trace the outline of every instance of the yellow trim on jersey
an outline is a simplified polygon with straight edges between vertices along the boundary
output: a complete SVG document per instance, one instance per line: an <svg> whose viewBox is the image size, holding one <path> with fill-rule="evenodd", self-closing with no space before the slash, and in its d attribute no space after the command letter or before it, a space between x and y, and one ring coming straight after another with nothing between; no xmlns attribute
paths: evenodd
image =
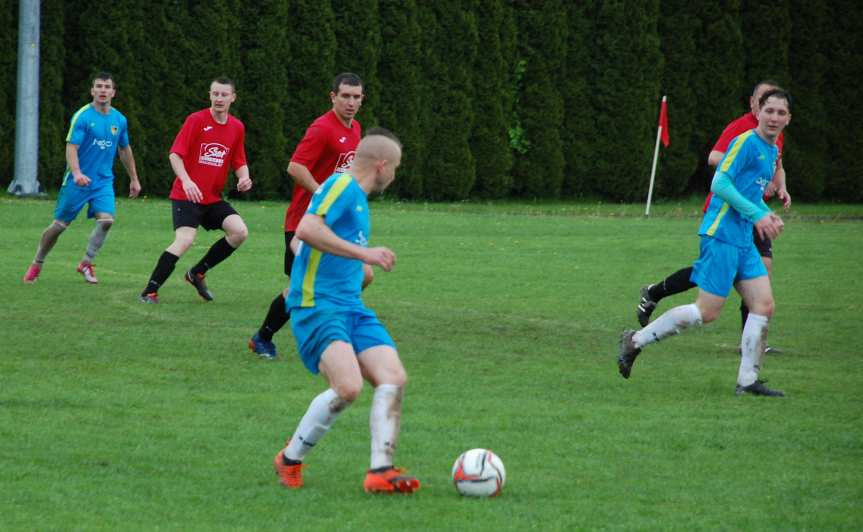
<svg viewBox="0 0 863 532"><path fill-rule="evenodd" d="M70 122L70 127L67 134L65 141L68 143L70 140L76 123L80 115L89 108L92 104L87 104L79 109L73 116Z"/></svg>
<svg viewBox="0 0 863 532"><path fill-rule="evenodd" d="M754 130L748 130L737 137L737 140L722 162L719 170L724 173L727 172L730 167L733 163L747 138L754 134Z"/></svg>
<svg viewBox="0 0 863 532"><path fill-rule="evenodd" d="M314 286L318 269L324 253L310 246L310 253L303 280L302 289L302 296L301 307L313 307L315 304L315 297ZM327 192L325 197L315 211L309 213L321 216L325 216L332 205L347 187L354 178L349 174L343 173L336 180Z"/></svg>
<svg viewBox="0 0 863 532"><path fill-rule="evenodd" d="M715 220L707 230L706 233L709 236L713 236L719 225L719 224L729 210L729 203L724 203L717 215Z"/></svg>
<svg viewBox="0 0 863 532"><path fill-rule="evenodd" d="M337 178L335 183L331 186L324 199L313 214L323 216L327 214L328 210L353 179L350 174L343 173Z"/></svg>
<svg viewBox="0 0 863 532"><path fill-rule="evenodd" d="M318 268L322 257L322 252L314 248L310 247L310 251L309 260L304 277L302 288L302 296L301 307L311 307L315 306L315 300L314 285Z"/></svg>

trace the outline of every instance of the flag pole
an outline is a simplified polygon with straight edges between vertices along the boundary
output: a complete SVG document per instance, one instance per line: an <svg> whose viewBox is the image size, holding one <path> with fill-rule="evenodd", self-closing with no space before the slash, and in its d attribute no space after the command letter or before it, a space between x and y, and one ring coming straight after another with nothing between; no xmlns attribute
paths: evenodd
<svg viewBox="0 0 863 532"><path fill-rule="evenodd" d="M646 205L645 216L649 216L650 209L652 198L652 194L654 186L656 168L658 157L659 145L662 137L663 127L663 118L662 114L665 110L666 102L666 96L663 96L661 106L660 119L660 123L657 130L656 140L652 165L647 201Z"/></svg>
<svg viewBox="0 0 863 532"><path fill-rule="evenodd" d="M657 133L651 173L647 201L646 205L645 216L649 216L650 209L652 198L658 155L659 146L660 142L662 127L659 126Z"/></svg>

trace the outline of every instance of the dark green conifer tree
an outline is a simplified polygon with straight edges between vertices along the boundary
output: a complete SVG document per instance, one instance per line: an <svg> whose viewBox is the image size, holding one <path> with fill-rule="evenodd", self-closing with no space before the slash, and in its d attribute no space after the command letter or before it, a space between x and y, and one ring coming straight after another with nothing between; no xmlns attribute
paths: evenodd
<svg viewBox="0 0 863 532"><path fill-rule="evenodd" d="M517 11L519 60L524 66L524 73L519 86L516 112L523 137L513 165L514 190L517 195L530 198L555 198L560 196L565 163L561 136L564 114L559 72L563 69L566 55L567 23L566 12L561 1L554 0L545 2L519 1L515 3Z"/></svg>
<svg viewBox="0 0 863 532"><path fill-rule="evenodd" d="M421 87L427 79L420 74L421 54L420 41L417 37L421 32L417 17L417 7L414 0L399 2L386 0L380 3L380 22L381 42L380 61L378 68L381 96L375 113L380 125L393 131L403 143L403 158L396 179L386 193L409 199L418 199L422 197L423 184L421 166L425 135L420 123Z"/></svg>

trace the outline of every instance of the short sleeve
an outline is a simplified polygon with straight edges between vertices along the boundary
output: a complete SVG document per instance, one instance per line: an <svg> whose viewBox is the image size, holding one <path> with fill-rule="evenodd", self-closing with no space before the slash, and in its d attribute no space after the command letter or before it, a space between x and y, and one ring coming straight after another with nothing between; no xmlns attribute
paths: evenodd
<svg viewBox="0 0 863 532"><path fill-rule="evenodd" d="M169 153L175 153L184 158L188 155L189 147L192 142L192 132L198 130L195 127L196 118L194 114L190 114L186 119L183 125L175 138Z"/></svg>
<svg viewBox="0 0 863 532"><path fill-rule="evenodd" d="M128 120L123 116L121 119L121 131L119 141L119 147L124 149L129 146L130 143L128 131Z"/></svg>
<svg viewBox="0 0 863 532"><path fill-rule="evenodd" d="M235 170L247 164L245 149L245 128L242 123L238 123L238 137L234 148L232 151L232 157L231 161L232 167Z"/></svg>
<svg viewBox="0 0 863 532"><path fill-rule="evenodd" d="M353 179L349 174L340 174L329 179L313 194L307 212L324 217L328 220L333 220L338 218L347 206L353 204L350 200L351 190L349 186Z"/></svg>
<svg viewBox="0 0 863 532"><path fill-rule="evenodd" d="M318 123L313 123L307 130L304 136L296 148L291 158L291 161L303 165L310 169L321 156L326 146L326 133L324 128Z"/></svg>
<svg viewBox="0 0 863 532"><path fill-rule="evenodd" d="M66 138L67 143L80 146L84 140L87 132L87 120L81 116L84 114L83 109L74 115L70 122L70 128Z"/></svg>

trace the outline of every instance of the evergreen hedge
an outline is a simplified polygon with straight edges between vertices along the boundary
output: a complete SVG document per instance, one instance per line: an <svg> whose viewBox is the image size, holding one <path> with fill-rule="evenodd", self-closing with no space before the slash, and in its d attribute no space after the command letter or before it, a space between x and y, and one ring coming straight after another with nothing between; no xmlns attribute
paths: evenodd
<svg viewBox="0 0 863 532"><path fill-rule="evenodd" d="M131 139L146 195L166 196L173 178L166 154L185 116L208 105L207 88L211 78L225 74L237 81L238 97L232 111L246 123L249 164L255 187L247 198L289 198L293 186L285 171L290 155L310 122L330 107L329 84L338 72L354 71L366 81L366 101L358 117L365 127L384 125L400 136L405 146L403 166L389 194L408 199L457 200L476 198L600 198L606 200L644 200L650 170L660 98L667 94L671 145L661 149L655 197L672 198L705 191L712 172L705 157L726 123L746 111L753 84L770 77L790 89L795 99L784 158L790 192L798 200L863 201L863 171L858 163L863 113L855 100L863 73L862 7L855 0L786 1L770 5L751 0L698 3L676 0L567 2L562 0L286 0L189 2L116 0L106 7L75 0L41 0L40 122L39 179L44 188L57 189L65 166L64 141L70 115L89 100L90 77L100 69L114 73L118 89L115 106L129 118ZM13 177L19 0L0 0L0 16L7 21L0 39L0 127L8 139L0 145L0 184L5 188ZM117 193L125 194L129 181L118 163Z"/></svg>

